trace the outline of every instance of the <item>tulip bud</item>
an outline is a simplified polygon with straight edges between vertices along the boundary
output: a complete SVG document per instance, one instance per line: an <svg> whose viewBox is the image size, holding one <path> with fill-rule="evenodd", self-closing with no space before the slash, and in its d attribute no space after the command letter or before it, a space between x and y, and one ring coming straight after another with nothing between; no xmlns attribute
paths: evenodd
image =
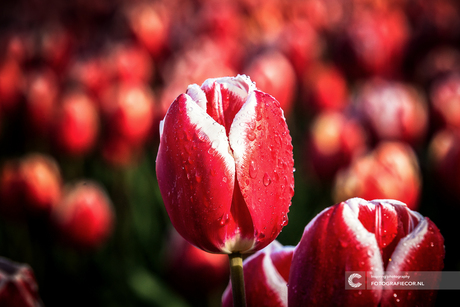
<svg viewBox="0 0 460 307"><path fill-rule="evenodd" d="M250 76L257 85L259 89L274 96L279 102L283 110L286 117L288 117L292 108L295 89L296 89L296 75L293 66L284 55L277 51L271 50L256 56L251 62L245 70L245 73ZM283 76L283 78L279 78L279 76Z"/></svg>
<svg viewBox="0 0 460 307"><path fill-rule="evenodd" d="M209 252L230 254L234 252L248 253L262 249L275 239L281 230L287 223L287 214L294 191L293 158L291 139L280 105L273 97L258 90L248 77L240 76L205 80L201 88L195 84L188 87L186 94L181 94L171 105L160 127L160 143L156 164L158 182L165 206L173 225L180 234L191 243L200 248Z"/></svg>
<svg viewBox="0 0 460 307"><path fill-rule="evenodd" d="M15 219L20 219L29 214L34 215L48 214L56 206L60 199L61 195L61 177L59 168L55 160L51 157L40 154L31 154L19 160L9 160L4 164L0 180L0 194L1 204L0 211L5 217Z"/></svg>
<svg viewBox="0 0 460 307"><path fill-rule="evenodd" d="M38 291L38 287L32 269L27 265L15 263L5 258L0 257L0 306L23 307L38 307L43 306Z"/></svg>
<svg viewBox="0 0 460 307"><path fill-rule="evenodd" d="M51 70L45 70L32 73L28 78L25 95L26 97L26 107L28 127L32 133L40 135L47 135L50 131L53 120L53 117L57 103L57 97L59 89L58 87L57 78Z"/></svg>
<svg viewBox="0 0 460 307"><path fill-rule="evenodd" d="M96 248L102 245L108 238L112 232L114 221L114 212L110 201L105 193L98 184L90 182L80 182L66 187L62 200L54 209L52 219L63 242L76 248L89 249Z"/></svg>
<svg viewBox="0 0 460 307"><path fill-rule="evenodd" d="M366 134L364 129L358 121L348 116L338 112L323 112L315 118L310 129L310 137L308 141L307 163L312 173L321 180L332 180L339 169L348 166L354 157L355 159L366 150Z"/></svg>
<svg viewBox="0 0 460 307"><path fill-rule="evenodd" d="M50 157L38 154L32 154L27 156L20 161L20 174L23 187L24 202L26 209L29 213L49 213L57 205L60 200L61 194L61 177L59 167L56 161Z"/></svg>
<svg viewBox="0 0 460 307"><path fill-rule="evenodd" d="M356 101L357 109L364 122L370 129L377 141L382 140L387 140L404 141L414 145L418 144L424 137L427 129L428 117L428 110L424 96L415 88L406 84L394 82L389 82L379 79L374 79L365 83L359 91Z"/></svg>
<svg viewBox="0 0 460 307"><path fill-rule="evenodd" d="M460 74L450 74L449 76L440 79L435 82L430 91L430 99L438 126L445 127L456 128L456 129L460 128Z"/></svg>
<svg viewBox="0 0 460 307"><path fill-rule="evenodd" d="M338 172L335 179L335 185L334 189L335 201L339 202L355 196L367 199L375 199L388 198L400 200L407 204L410 209L417 209L421 187L421 177L420 168L415 154L411 147L406 144L397 142L383 142L373 151L354 160L349 167Z"/></svg>
<svg viewBox="0 0 460 307"><path fill-rule="evenodd" d="M294 247L288 246L283 246L276 240L270 244L270 245L244 260L243 265L245 279L246 301L248 306L254 306L277 307L287 306L287 285L292 258L294 251ZM233 307L233 301L231 284L229 284L222 297L222 307Z"/></svg>
<svg viewBox="0 0 460 307"><path fill-rule="evenodd" d="M306 226L302 237L294 253L290 273L288 291L288 306L350 306L354 305L365 306L392 306L396 304L416 306L434 305L435 290L397 290L380 286L360 292L344 288L345 271L371 271L376 275L397 275L402 272L413 271L439 271L443 269L444 249L444 240L439 230L431 220L408 208L405 204L395 200L378 200L368 201L358 198L353 198L324 210L319 214Z"/></svg>
<svg viewBox="0 0 460 307"><path fill-rule="evenodd" d="M83 155L88 153L96 144L99 128L99 118L96 106L89 96L82 92L73 92L65 95L62 99L60 107L57 113L55 121L54 134L56 146L66 154L75 155Z"/></svg>

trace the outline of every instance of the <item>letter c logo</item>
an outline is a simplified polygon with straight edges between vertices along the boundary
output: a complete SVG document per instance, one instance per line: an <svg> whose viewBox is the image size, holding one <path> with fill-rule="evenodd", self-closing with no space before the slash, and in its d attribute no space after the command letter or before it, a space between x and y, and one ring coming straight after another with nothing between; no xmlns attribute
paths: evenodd
<svg viewBox="0 0 460 307"><path fill-rule="evenodd" d="M361 275L357 273L354 273L350 275L348 279L348 283L351 287L356 288L361 286L363 284L359 282L355 283L353 280L353 279L358 278L358 279L362 277Z"/></svg>

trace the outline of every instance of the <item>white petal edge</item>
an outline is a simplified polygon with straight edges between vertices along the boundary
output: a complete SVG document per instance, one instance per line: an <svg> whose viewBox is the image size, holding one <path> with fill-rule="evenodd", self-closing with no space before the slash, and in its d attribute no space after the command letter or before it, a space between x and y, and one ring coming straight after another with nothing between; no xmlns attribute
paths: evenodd
<svg viewBox="0 0 460 307"><path fill-rule="evenodd" d="M238 75L235 77L230 77L212 78L205 80L201 87L204 88L211 88L215 82L224 85L224 87L228 89L232 92L242 97L243 99L256 89L255 83L251 81L250 77L243 75Z"/></svg>
<svg viewBox="0 0 460 307"><path fill-rule="evenodd" d="M202 89L196 84L193 84L188 86L186 93L188 95L195 101L197 105L201 107L204 111L206 111L207 105L207 100L206 95Z"/></svg>
<svg viewBox="0 0 460 307"><path fill-rule="evenodd" d="M393 272L399 272L405 263L407 259L407 254L413 249L417 249L419 244L424 240L426 235L428 231L428 221L422 217L415 229L405 237L400 240L393 253L391 257L392 260L389 264L387 268L387 274Z"/></svg>
<svg viewBox="0 0 460 307"><path fill-rule="evenodd" d="M255 92L251 92L242 107L236 115L234 119L230 128L229 137L230 145L233 151L233 155L237 164L239 164L239 160L244 159L245 154L248 150L249 141L247 136L248 126L251 122L255 123L256 119L256 110L257 100L255 94Z"/></svg>
<svg viewBox="0 0 460 307"><path fill-rule="evenodd" d="M344 207L343 213L343 217L345 222L351 231L351 232L355 234L357 240L370 251L373 252L368 254L370 258L370 264L373 269L373 272L380 275L384 273L383 263L379 248L374 233L369 232L362 224L358 219L360 206L368 206L369 202L363 199L359 198L353 198L344 202L347 206Z"/></svg>
<svg viewBox="0 0 460 307"><path fill-rule="evenodd" d="M186 94L186 113L192 125L195 126L198 133L198 137L203 141L211 143L211 148L221 157L226 167L228 173L235 174L235 161L231 153L228 139L226 134L225 127L219 124L200 107L196 103L190 96Z"/></svg>

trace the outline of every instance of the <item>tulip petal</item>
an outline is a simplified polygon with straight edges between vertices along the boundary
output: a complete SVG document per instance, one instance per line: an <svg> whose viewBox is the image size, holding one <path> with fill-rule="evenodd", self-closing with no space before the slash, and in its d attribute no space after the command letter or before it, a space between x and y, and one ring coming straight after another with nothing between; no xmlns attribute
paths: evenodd
<svg viewBox="0 0 460 307"><path fill-rule="evenodd" d="M394 251L386 273L388 275L401 275L401 272L412 271L441 271L443 268L443 261L445 253L444 246L444 240L439 230L436 226L429 218L425 218L413 211L408 211L413 215L420 219L420 221L413 231L409 233L406 237L402 238ZM382 298L382 306L393 306L398 303L405 306L419 305L422 301L424 306L433 305L436 291L424 290L396 290L388 289L383 291Z"/></svg>
<svg viewBox="0 0 460 307"><path fill-rule="evenodd" d="M250 79L250 78L244 75L239 75L236 77L228 77L209 79L206 80L201 87L207 98L207 113L211 115L217 122L226 127L227 134L228 134L235 116L242 106L246 101L248 94L255 90L255 85Z"/></svg>
<svg viewBox="0 0 460 307"><path fill-rule="evenodd" d="M158 182L167 211L175 228L183 237L196 246L210 252L230 252L223 250L227 235L227 228L223 226L228 222L235 182L235 163L230 151L228 140L223 126L214 121L189 95L182 94L171 105L164 120L162 127L162 135L157 158L156 167Z"/></svg>
<svg viewBox="0 0 460 307"><path fill-rule="evenodd" d="M355 198L326 209L316 216L306 227L301 240L294 253L290 273L288 291L288 298L289 306L376 306L380 300L381 294L380 288L370 291L345 290L344 277L346 271L372 271L376 274L383 274L383 266L378 245L374 235L366 230L358 218L361 205L366 204L364 200Z"/></svg>
<svg viewBox="0 0 460 307"><path fill-rule="evenodd" d="M256 90L249 93L247 100L236 115L230 128L229 139L236 165L237 180L242 196L252 218L256 239L254 249L260 249L272 242L287 223L287 215L294 191L293 163L293 156L291 140L284 116L278 102L271 96L260 91Z"/></svg>
<svg viewBox="0 0 460 307"><path fill-rule="evenodd" d="M277 307L287 306L287 282L278 270L278 267L289 267L290 265L294 248L290 246L283 247L278 241L274 241L264 249L248 257L244 262L244 272L246 296L246 300L247 306L254 306ZM222 307L228 307L233 306L233 301L231 287L230 283L223 295L222 302Z"/></svg>

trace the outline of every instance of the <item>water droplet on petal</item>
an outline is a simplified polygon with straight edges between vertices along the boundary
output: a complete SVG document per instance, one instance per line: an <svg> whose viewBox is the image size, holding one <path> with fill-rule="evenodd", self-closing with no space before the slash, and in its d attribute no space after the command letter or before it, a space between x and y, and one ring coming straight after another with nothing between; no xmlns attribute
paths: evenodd
<svg viewBox="0 0 460 307"><path fill-rule="evenodd" d="M270 185L272 181L269 175L267 174L269 173L265 173L264 177L263 178L263 183L265 187L266 185L266 187Z"/></svg>
<svg viewBox="0 0 460 307"><path fill-rule="evenodd" d="M255 161L251 161L249 167L249 176L254 179L255 178L257 177L257 170L258 172L257 167Z"/></svg>
<svg viewBox="0 0 460 307"><path fill-rule="evenodd" d="M251 131L247 133L247 137L250 141L254 141L256 138L256 134L253 132Z"/></svg>

